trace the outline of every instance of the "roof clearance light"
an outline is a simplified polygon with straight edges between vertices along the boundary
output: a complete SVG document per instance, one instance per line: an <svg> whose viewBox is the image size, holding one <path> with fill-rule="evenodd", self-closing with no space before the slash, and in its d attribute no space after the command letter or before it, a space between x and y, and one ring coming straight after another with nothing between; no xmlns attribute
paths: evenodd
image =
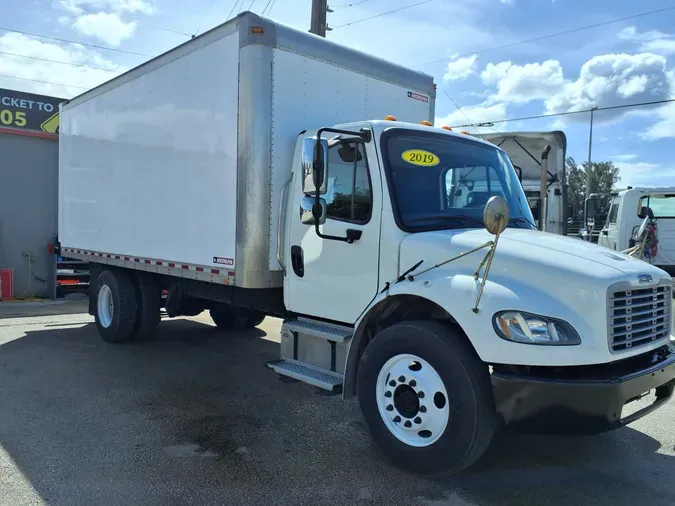
<svg viewBox="0 0 675 506"><path fill-rule="evenodd" d="M472 135L467 131L461 131L461 134L468 135Z"/></svg>
<svg viewBox="0 0 675 506"><path fill-rule="evenodd" d="M392 115L386 115L384 119L387 121L397 121L396 117Z"/></svg>
<svg viewBox="0 0 675 506"><path fill-rule="evenodd" d="M452 128L446 125L445 125L440 128L450 131L452 131Z"/></svg>
<svg viewBox="0 0 675 506"><path fill-rule="evenodd" d="M423 120L421 123L421 125L426 126L433 126L431 122L427 120Z"/></svg>

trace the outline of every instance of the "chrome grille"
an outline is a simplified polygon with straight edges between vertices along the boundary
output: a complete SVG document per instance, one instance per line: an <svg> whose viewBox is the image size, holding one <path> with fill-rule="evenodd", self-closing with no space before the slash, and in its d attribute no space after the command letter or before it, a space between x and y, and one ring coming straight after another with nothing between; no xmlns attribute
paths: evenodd
<svg viewBox="0 0 675 506"><path fill-rule="evenodd" d="M608 305L609 313L609 341L611 350L617 352L624 351L670 337L672 287L668 284L643 288L629 288L611 291L609 295Z"/></svg>

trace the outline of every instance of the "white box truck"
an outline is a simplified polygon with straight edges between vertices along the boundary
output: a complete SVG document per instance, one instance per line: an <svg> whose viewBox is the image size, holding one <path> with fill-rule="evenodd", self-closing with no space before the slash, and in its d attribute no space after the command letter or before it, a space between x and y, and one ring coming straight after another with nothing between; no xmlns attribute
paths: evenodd
<svg viewBox="0 0 675 506"><path fill-rule="evenodd" d="M193 315L208 309L216 325L224 329L252 327L269 315L283 318L279 359L269 364L275 372L348 397L358 396L364 418L377 445L400 468L427 475L456 472L476 461L488 446L496 429L503 424L539 432L598 433L624 425L663 405L672 395L675 379L675 354L669 345L671 278L657 267L585 242L537 231L522 186L506 153L490 142L429 125L433 119L435 87L430 77L247 13L63 104L61 111L59 182L59 249L62 255L91 262L90 309L102 338L110 343L145 337L158 325L162 303L170 316ZM622 408L652 390L656 395L651 403L630 414Z"/></svg>

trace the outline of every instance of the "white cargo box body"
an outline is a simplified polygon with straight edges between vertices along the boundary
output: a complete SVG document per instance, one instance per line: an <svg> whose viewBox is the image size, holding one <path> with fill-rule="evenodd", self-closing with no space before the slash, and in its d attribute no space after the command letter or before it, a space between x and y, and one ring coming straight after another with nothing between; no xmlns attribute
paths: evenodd
<svg viewBox="0 0 675 506"><path fill-rule="evenodd" d="M59 192L59 239L65 256L249 288L281 287L282 273L276 258L277 226L282 188L289 175L297 136L305 129L367 119L380 119L389 113L404 121L433 120L435 89L432 78L251 14L246 13L62 105L60 123Z"/></svg>

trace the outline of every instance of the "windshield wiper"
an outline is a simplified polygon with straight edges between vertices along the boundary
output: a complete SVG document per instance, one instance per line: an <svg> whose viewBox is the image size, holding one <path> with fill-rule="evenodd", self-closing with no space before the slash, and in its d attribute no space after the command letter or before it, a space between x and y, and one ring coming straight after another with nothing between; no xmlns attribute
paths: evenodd
<svg viewBox="0 0 675 506"><path fill-rule="evenodd" d="M435 220L452 221L456 221L462 223L468 220L473 221L479 224L482 222L477 218L472 216L466 215L433 215L431 216L423 217L410 220L406 221L409 223L413 223L423 221Z"/></svg>
<svg viewBox="0 0 675 506"><path fill-rule="evenodd" d="M509 219L509 223L519 223L523 222L527 223L533 227L535 229L537 229L537 226L528 219L524 217L514 217L516 218L511 218Z"/></svg>

